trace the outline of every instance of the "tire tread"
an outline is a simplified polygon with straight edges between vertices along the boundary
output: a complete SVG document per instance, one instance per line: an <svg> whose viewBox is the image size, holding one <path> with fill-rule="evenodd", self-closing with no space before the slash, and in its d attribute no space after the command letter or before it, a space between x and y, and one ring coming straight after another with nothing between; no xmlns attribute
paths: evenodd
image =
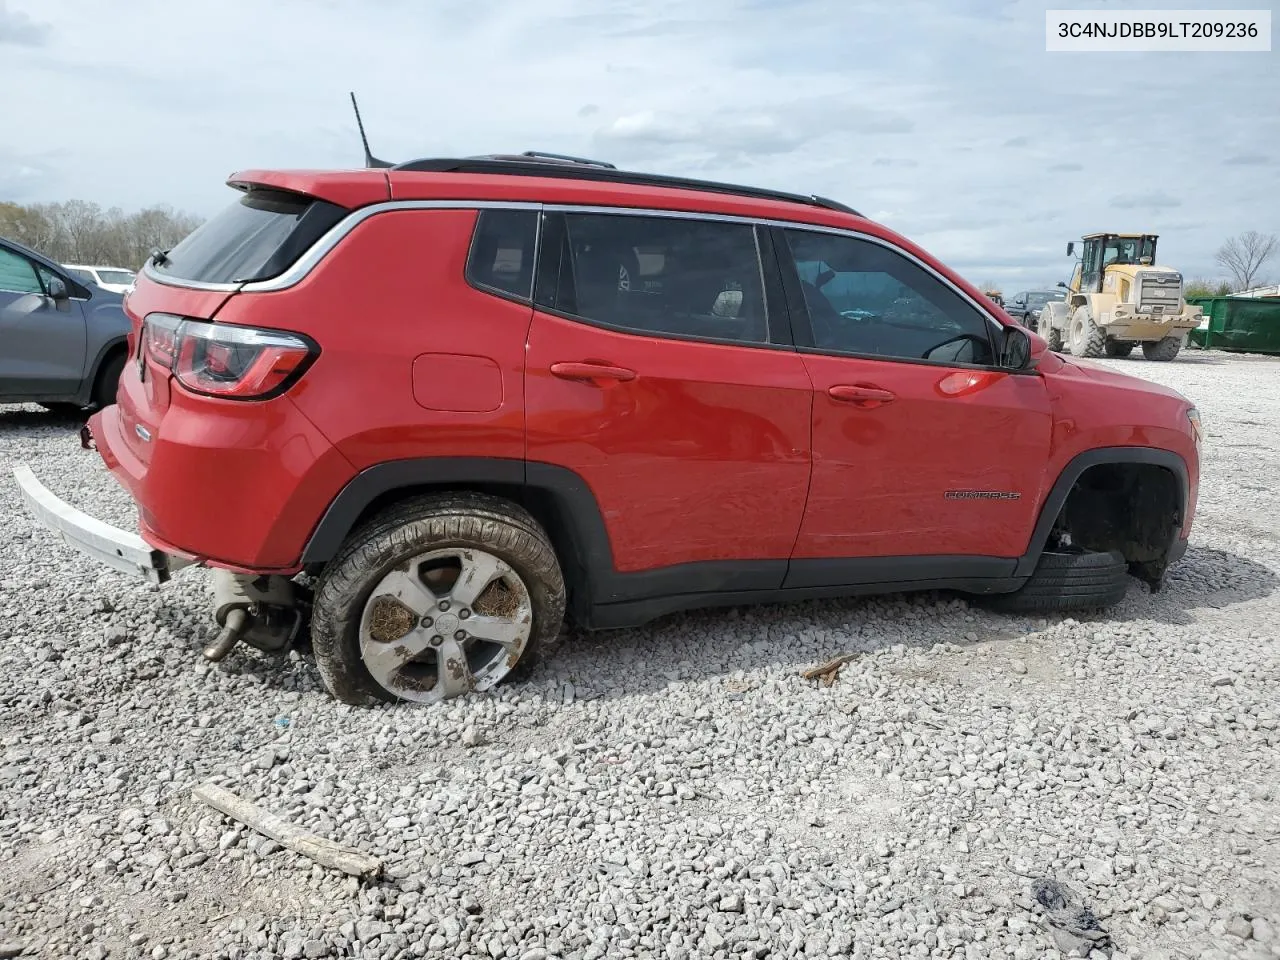
<svg viewBox="0 0 1280 960"><path fill-rule="evenodd" d="M1110 607L1122 601L1127 592L1128 580L1127 563L1118 551L1087 553L1043 553L1032 575L1021 588L1014 592L989 598L992 608L1005 612L1072 612Z"/></svg>

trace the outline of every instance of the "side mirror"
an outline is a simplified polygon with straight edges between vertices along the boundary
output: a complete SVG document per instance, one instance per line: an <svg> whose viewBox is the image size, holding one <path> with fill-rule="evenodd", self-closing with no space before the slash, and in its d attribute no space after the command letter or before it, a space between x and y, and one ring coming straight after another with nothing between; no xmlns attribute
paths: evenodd
<svg viewBox="0 0 1280 960"><path fill-rule="evenodd" d="M1060 281L1055 285L1059 288L1067 289L1067 284L1064 282Z"/></svg>
<svg viewBox="0 0 1280 960"><path fill-rule="evenodd" d="M48 281L48 296L56 303L68 300L70 296L66 283L60 277L51 277Z"/></svg>
<svg viewBox="0 0 1280 960"><path fill-rule="evenodd" d="M1004 336L999 359L999 365L1003 368L1011 370L1023 370L1032 365L1033 351L1033 340L1026 330L1015 326L1010 326L1005 328Z"/></svg>
<svg viewBox="0 0 1280 960"><path fill-rule="evenodd" d="M1067 256L1074 256L1074 242L1069 242L1067 245Z"/></svg>

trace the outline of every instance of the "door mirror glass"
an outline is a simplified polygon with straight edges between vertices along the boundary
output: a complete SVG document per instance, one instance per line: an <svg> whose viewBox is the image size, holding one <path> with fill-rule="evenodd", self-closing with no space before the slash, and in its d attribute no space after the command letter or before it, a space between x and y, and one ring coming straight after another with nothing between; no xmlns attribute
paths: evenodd
<svg viewBox="0 0 1280 960"><path fill-rule="evenodd" d="M1000 358L1000 367L1012 370L1024 370L1031 364L1033 343L1031 337L1024 329L1010 326L1005 329Z"/></svg>

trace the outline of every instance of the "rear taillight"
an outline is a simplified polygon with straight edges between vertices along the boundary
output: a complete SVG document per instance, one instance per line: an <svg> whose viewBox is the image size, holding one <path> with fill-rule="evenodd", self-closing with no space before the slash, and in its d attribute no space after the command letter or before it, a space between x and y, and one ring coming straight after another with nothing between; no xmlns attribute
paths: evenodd
<svg viewBox="0 0 1280 960"><path fill-rule="evenodd" d="M184 323L182 318L165 314L152 314L146 317L142 330L142 350L146 357L163 367L171 369L177 353L178 328Z"/></svg>
<svg viewBox="0 0 1280 960"><path fill-rule="evenodd" d="M154 362L171 371L180 384L195 393L240 400L258 400L277 395L297 380L317 354L319 349L310 341L296 334L241 326L234 326L153 313L146 318L142 332L143 352Z"/></svg>

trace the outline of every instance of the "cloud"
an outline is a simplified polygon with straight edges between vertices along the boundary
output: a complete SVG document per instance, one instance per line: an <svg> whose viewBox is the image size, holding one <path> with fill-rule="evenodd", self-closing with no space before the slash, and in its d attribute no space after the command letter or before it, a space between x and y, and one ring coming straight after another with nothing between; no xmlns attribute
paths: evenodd
<svg viewBox="0 0 1280 960"><path fill-rule="evenodd" d="M38 47L46 44L50 33L50 25L33 19L21 10L9 9L7 0L0 0L0 45L9 44L20 46Z"/></svg>
<svg viewBox="0 0 1280 960"><path fill-rule="evenodd" d="M1046 54L1043 6L982 0L712 0L507 0L379 1L375 17L357 0L220 0L216 18L197 4L170 4L159 18L152 3L119 3L101 17L87 0L0 0L0 69L10 88L39 92L4 99L5 131L22 131L0 145L0 199L63 200L76 197L130 210L160 202L208 216L233 198L224 181L231 171L252 167L359 166L363 155L346 91L355 89L374 154L389 160L536 149L601 158L626 167L826 195L872 214L971 276L1037 287L1063 278L1065 242L1097 229L1149 229L1161 234L1161 258L1191 275L1217 276L1212 255L1224 237L1280 224L1280 198L1267 177L1280 154L1280 122L1256 111L1245 132L1236 117L1240 103L1280 102L1280 77L1272 58L1213 54ZM1173 117L1172 147L1135 152L1135 121ZM49 104L74 104L75 122L50 123ZM1118 92L1134 76L1142 77L1141 110Z"/></svg>
<svg viewBox="0 0 1280 960"><path fill-rule="evenodd" d="M1111 199L1111 206L1120 209L1158 210L1178 207L1182 205L1182 201L1161 191L1154 191L1140 194L1129 194L1117 196Z"/></svg>
<svg viewBox="0 0 1280 960"><path fill-rule="evenodd" d="M23 203L38 201L57 189L63 177L63 165L67 158L58 151L50 151L40 154L33 154L15 151L0 144L0 201Z"/></svg>
<svg viewBox="0 0 1280 960"><path fill-rule="evenodd" d="M1257 153L1252 153L1248 154L1239 154L1229 157L1222 161L1224 164L1231 165L1249 166L1264 165L1271 163L1272 159L1265 155Z"/></svg>
<svg viewBox="0 0 1280 960"><path fill-rule="evenodd" d="M656 154L669 155L673 149L689 156L736 162L790 154L830 137L833 126L841 130L857 130L862 139L910 132L913 124L907 118L870 106L824 98L765 105L757 109L726 108L711 116L685 109L663 111L645 110L620 116L596 130L595 139L602 147L616 146L644 159Z"/></svg>

